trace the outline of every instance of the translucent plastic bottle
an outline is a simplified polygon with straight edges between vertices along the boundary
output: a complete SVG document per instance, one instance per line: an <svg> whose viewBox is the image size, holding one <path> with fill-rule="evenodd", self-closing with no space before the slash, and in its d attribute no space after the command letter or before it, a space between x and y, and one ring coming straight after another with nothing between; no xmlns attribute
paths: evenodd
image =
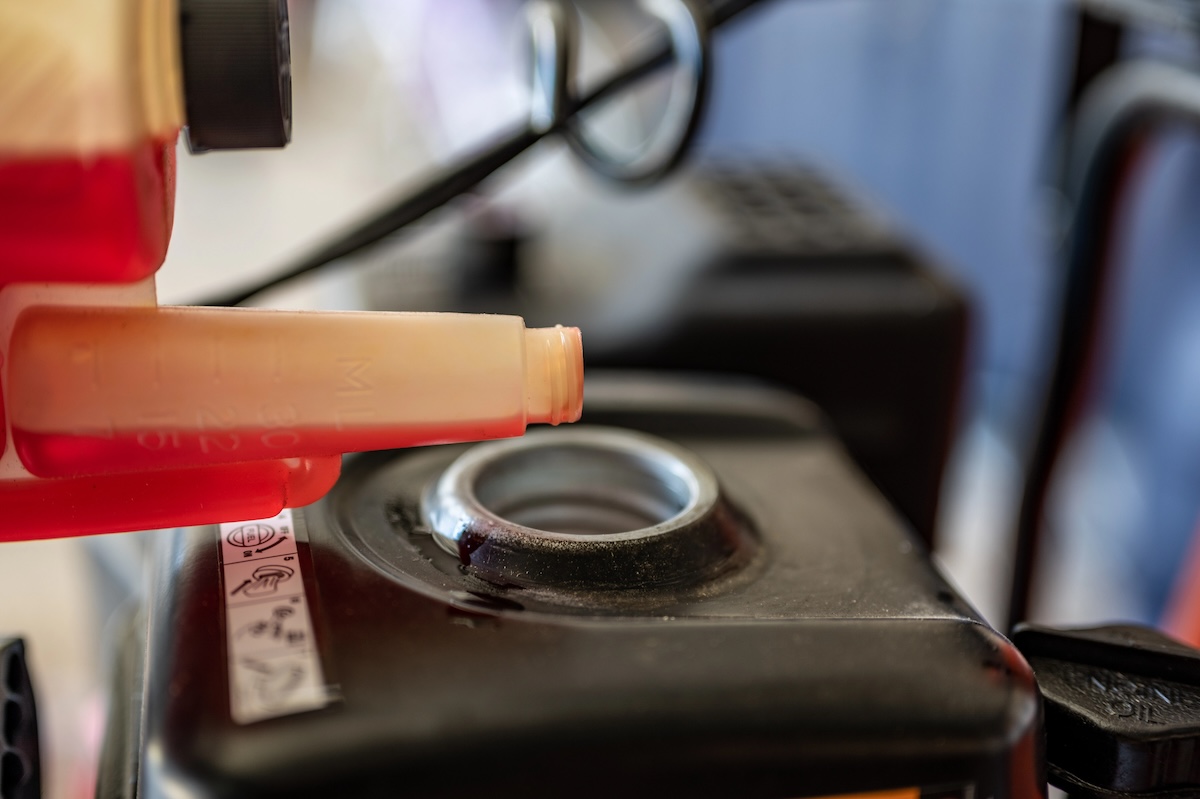
<svg viewBox="0 0 1200 799"><path fill-rule="evenodd" d="M335 484L344 452L519 435L528 423L572 421L580 415L582 368L578 330L526 330L519 318L436 315L289 313L225 309L158 308L152 278L165 256L173 219L176 140L185 122L178 8L174 0L0 0L0 429L0 541L124 531L270 517L283 508L313 503Z"/></svg>
<svg viewBox="0 0 1200 799"><path fill-rule="evenodd" d="M153 274L164 260L173 218L175 143L184 118L180 85L176 3L169 0L0 0L0 195L0 281L132 282Z"/></svg>
<svg viewBox="0 0 1200 799"><path fill-rule="evenodd" d="M582 352L578 329L527 329L518 317L452 314L278 312L241 309L159 308L136 309L31 307L18 318L9 347L9 416L15 446L26 469L41 477L61 477L319 455L521 435L529 422L557 424L579 418L582 400Z"/></svg>

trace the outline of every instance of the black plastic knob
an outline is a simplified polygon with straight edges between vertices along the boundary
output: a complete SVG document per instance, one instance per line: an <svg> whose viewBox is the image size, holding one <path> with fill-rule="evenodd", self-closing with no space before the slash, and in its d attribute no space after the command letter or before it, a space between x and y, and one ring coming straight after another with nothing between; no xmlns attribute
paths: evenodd
<svg viewBox="0 0 1200 799"><path fill-rule="evenodd" d="M277 148L287 145L291 132L291 77L289 32L286 0L180 0L180 37L187 120L186 135L192 153L222 149Z"/></svg>
<svg viewBox="0 0 1200 799"><path fill-rule="evenodd" d="M38 799L41 795L41 782L38 729L35 701L26 663L24 645L21 639L0 637L0 796L4 799Z"/></svg>
<svg viewBox="0 0 1200 799"><path fill-rule="evenodd" d="M1200 652L1153 629L1134 626L1113 626L1072 630L1058 630L1028 625L1020 627L1012 638L1034 670L1043 696L1049 782L1076 797L1200 797L1200 682Z"/></svg>

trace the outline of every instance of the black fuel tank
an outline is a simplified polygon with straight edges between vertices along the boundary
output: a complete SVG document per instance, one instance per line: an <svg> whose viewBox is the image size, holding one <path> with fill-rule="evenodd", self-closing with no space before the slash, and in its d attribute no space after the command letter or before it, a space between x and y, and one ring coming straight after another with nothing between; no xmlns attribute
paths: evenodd
<svg viewBox="0 0 1200 799"><path fill-rule="evenodd" d="M903 789L911 795L1033 799L1043 794L1038 695L1031 671L1014 647L987 626L938 574L922 545L852 464L810 405L781 392L723 381L618 377L590 382L584 425L475 449L451 445L348 458L341 482L324 501L295 513L294 530L328 703L323 708L240 725L232 717L226 601L216 528L183 530L164 540L153 597L129 634L100 784L100 796L291 797L369 796L792 797Z"/></svg>

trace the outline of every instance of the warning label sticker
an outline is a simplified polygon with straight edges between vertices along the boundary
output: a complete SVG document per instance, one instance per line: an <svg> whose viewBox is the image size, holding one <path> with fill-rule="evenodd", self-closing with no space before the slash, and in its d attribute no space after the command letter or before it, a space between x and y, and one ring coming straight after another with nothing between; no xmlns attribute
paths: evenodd
<svg viewBox="0 0 1200 799"><path fill-rule="evenodd" d="M220 548L225 606L232 717L236 723L245 724L324 707L330 700L323 677L297 551L292 511L287 509L271 519L220 524Z"/></svg>

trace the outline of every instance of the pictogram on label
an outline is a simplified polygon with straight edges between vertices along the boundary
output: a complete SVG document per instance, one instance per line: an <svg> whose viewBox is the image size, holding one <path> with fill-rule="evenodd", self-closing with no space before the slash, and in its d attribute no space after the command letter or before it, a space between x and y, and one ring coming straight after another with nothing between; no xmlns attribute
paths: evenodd
<svg viewBox="0 0 1200 799"><path fill-rule="evenodd" d="M329 702L298 558L292 510L286 509L272 519L220 524L220 551L226 619L231 715L236 724L244 724L325 707Z"/></svg>

